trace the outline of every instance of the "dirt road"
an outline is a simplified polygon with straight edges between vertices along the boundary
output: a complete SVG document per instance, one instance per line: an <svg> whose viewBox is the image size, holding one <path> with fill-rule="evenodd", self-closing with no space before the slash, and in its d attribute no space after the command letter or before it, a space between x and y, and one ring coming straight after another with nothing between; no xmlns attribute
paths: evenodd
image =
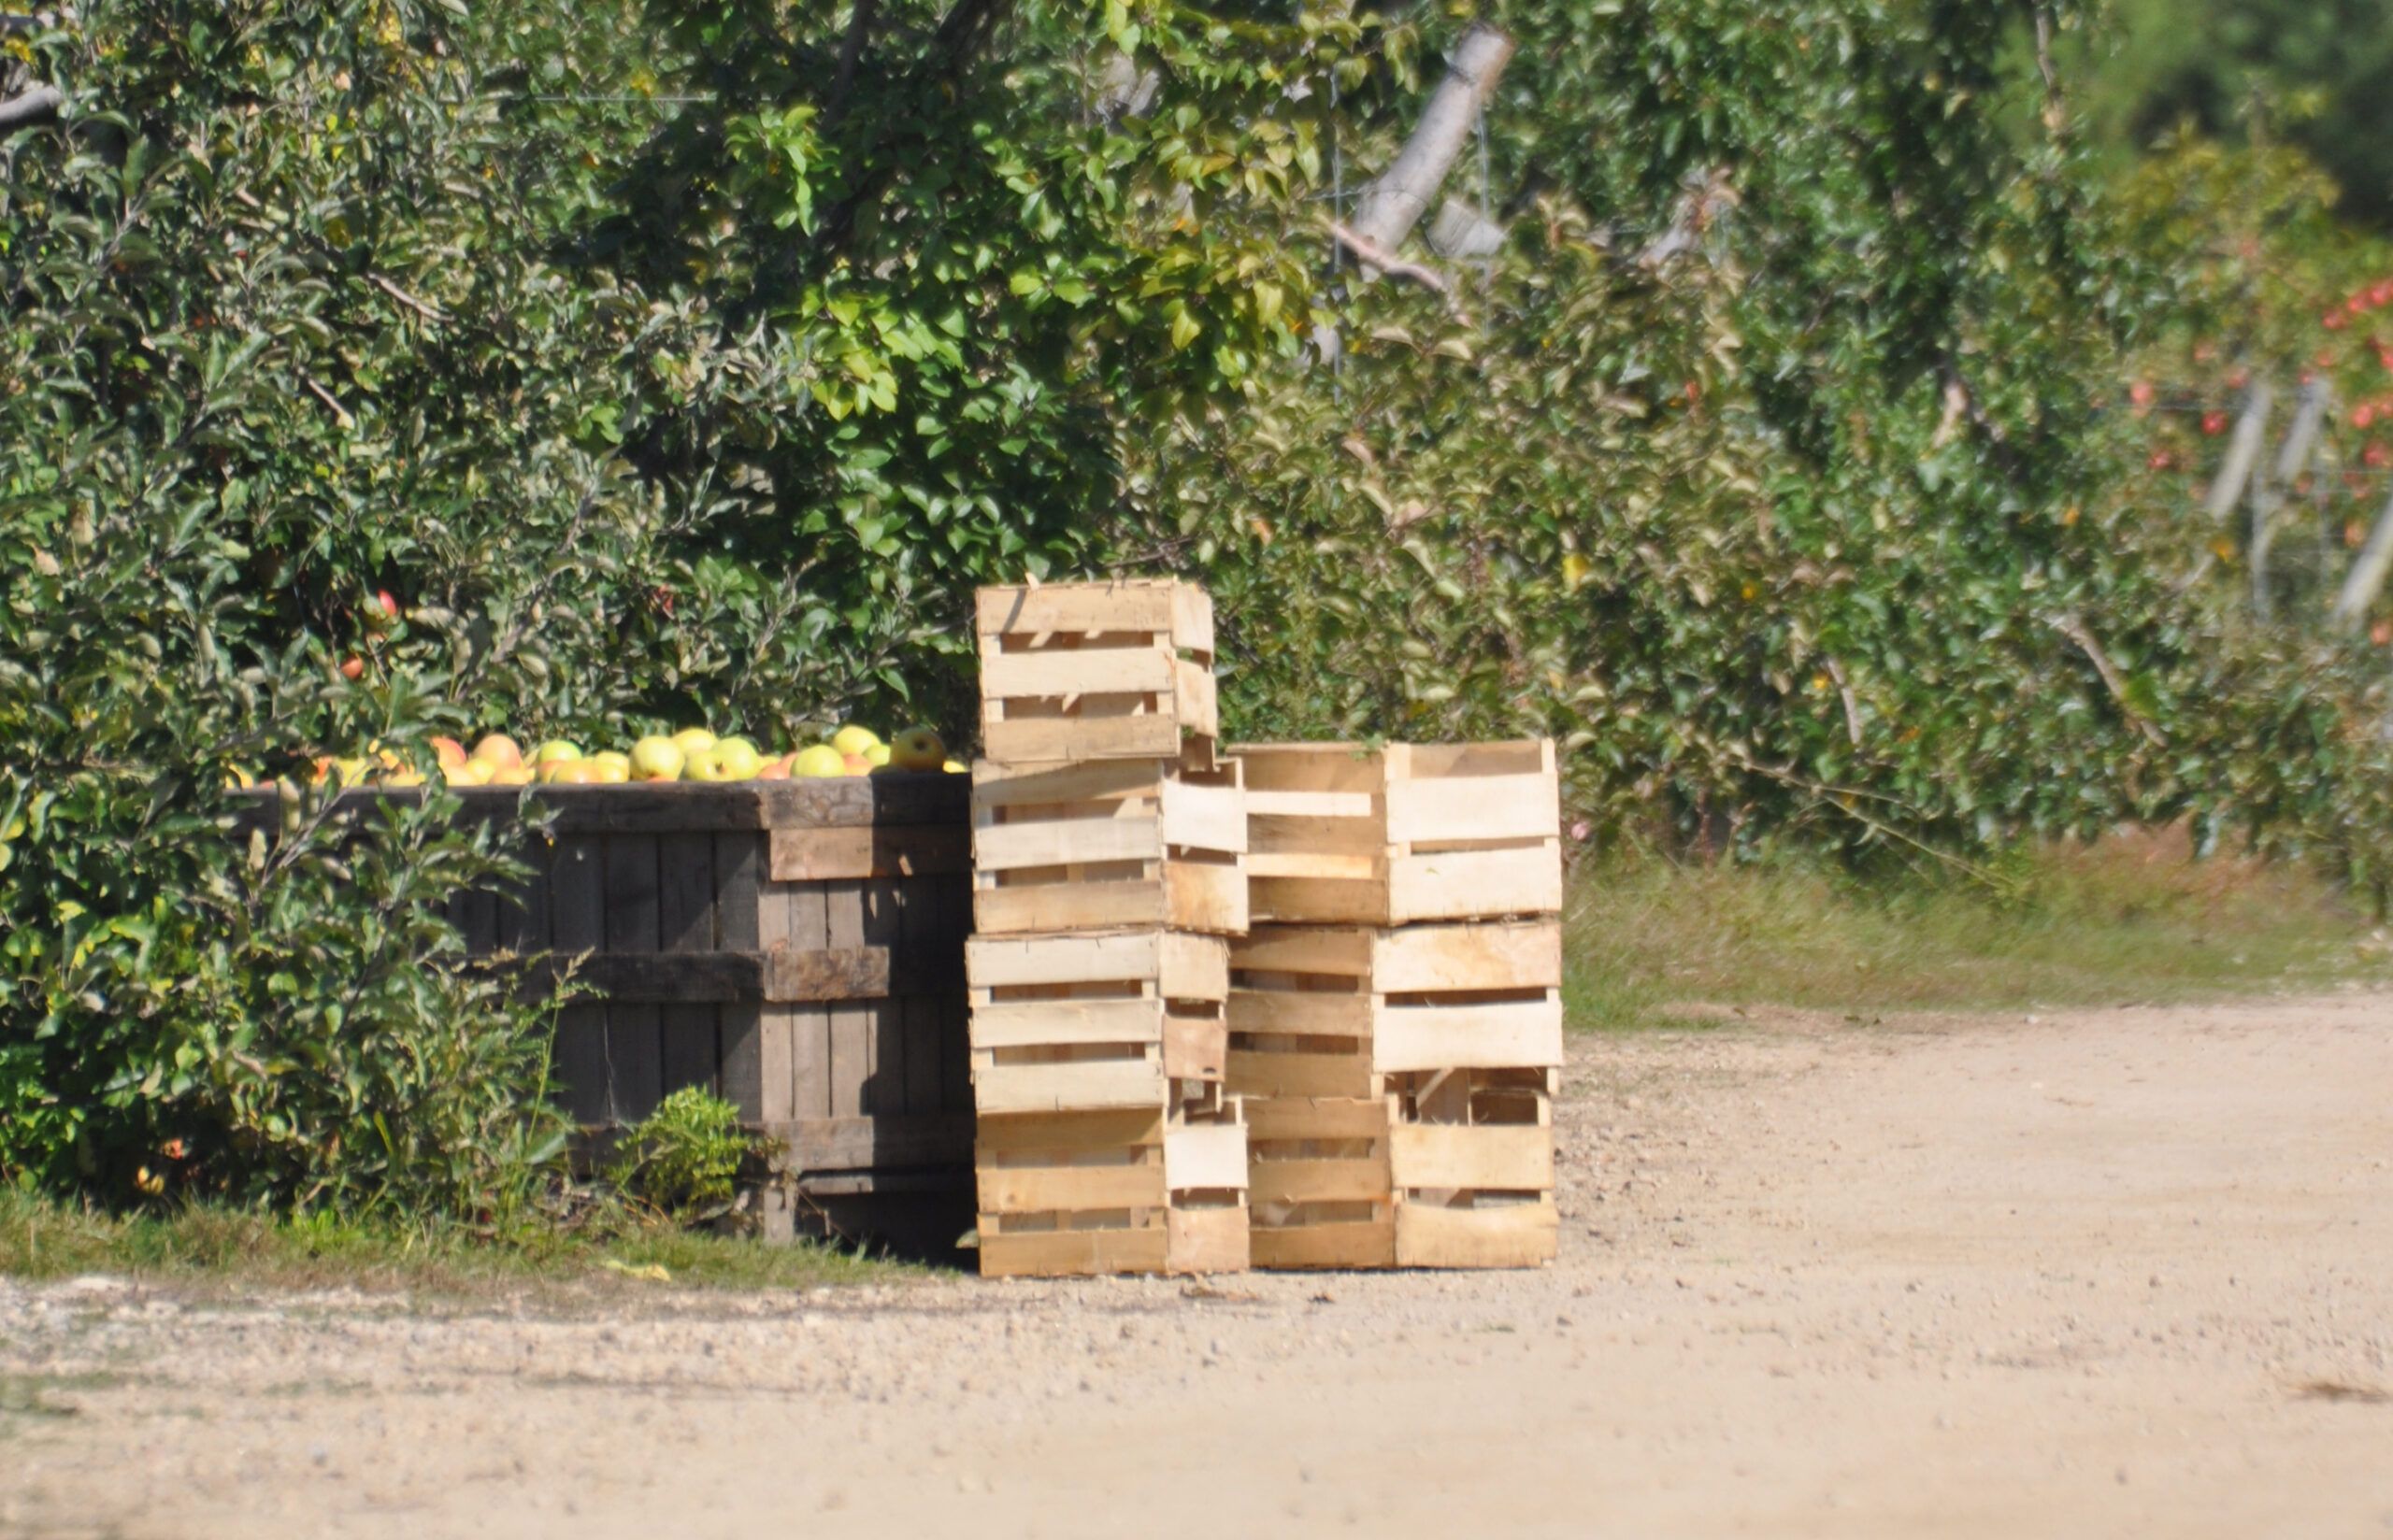
<svg viewBox="0 0 2393 1540"><path fill-rule="evenodd" d="M432 1314L354 1297L209 1307L101 1282L0 1290L0 1377L49 1410L0 1419L0 1536L734 1536L953 1533L1065 1536L1277 1534L2393 1535L2393 996L2350 995L2260 1005L1908 1025L1777 1020L1579 1047L1564 1116L1563 1261L1541 1273L989 1285L965 1278L804 1297L661 1296L652 1310L593 1319Z"/></svg>

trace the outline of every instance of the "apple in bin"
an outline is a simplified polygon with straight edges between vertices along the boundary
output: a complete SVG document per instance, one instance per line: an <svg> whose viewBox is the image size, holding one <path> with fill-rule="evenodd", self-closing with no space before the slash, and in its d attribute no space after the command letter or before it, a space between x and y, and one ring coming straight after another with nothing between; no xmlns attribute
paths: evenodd
<svg viewBox="0 0 2393 1540"><path fill-rule="evenodd" d="M887 763L895 769L909 771L939 771L946 760L946 749L942 739L935 730L925 726L914 726L901 733L893 740Z"/></svg>
<svg viewBox="0 0 2393 1540"><path fill-rule="evenodd" d="M790 762L790 775L795 778L822 778L842 777L849 773L845 761L838 749L829 745L817 744L803 749L792 756Z"/></svg>
<svg viewBox="0 0 2393 1540"><path fill-rule="evenodd" d="M628 764L632 778L641 781L671 781L681 778L685 760L685 752L673 738L652 735L641 739L629 750Z"/></svg>

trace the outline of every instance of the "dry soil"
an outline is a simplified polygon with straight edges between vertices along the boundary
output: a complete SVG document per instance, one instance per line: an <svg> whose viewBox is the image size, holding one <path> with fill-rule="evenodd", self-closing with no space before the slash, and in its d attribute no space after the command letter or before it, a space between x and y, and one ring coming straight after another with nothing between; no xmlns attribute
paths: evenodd
<svg viewBox="0 0 2393 1540"><path fill-rule="evenodd" d="M660 1291L649 1306L561 1316L529 1309L441 1312L382 1298L284 1296L226 1306L102 1279L0 1290L0 1533L12 1536L926 1535L1315 1534L2393 1535L2393 996L2350 994L2262 1004L1929 1022L1769 1018L1625 1040L1578 1042L1560 1128L1564 1166L1562 1261L1540 1273L990 1284L954 1276L859 1290L745 1297Z"/></svg>

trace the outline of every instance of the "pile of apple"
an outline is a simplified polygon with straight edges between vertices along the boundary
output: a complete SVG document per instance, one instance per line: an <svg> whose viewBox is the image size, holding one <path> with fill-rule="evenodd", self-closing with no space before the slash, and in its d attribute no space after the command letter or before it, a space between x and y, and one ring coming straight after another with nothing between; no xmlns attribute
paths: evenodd
<svg viewBox="0 0 2393 1540"><path fill-rule="evenodd" d="M454 738L434 737L439 775L451 786L595 785L686 780L706 782L848 777L889 773L963 773L967 767L949 757L939 734L928 727L912 727L885 743L870 730L853 724L839 728L829 740L768 758L743 735L718 736L703 727L643 737L625 749L585 753L580 746L562 739L542 743L528 754L507 734L488 734L469 749ZM315 777L318 783L406 787L423 785L426 777L386 749L366 756L319 761Z"/></svg>

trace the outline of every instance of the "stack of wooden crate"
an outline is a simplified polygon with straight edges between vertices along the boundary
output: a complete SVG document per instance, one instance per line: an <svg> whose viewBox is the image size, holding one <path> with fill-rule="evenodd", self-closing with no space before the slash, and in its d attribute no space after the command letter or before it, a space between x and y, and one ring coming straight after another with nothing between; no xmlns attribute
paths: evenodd
<svg viewBox="0 0 2393 1540"><path fill-rule="evenodd" d="M1252 1262L1259 1267L1526 1267L1552 1259L1555 1244L1552 1108L1561 1058L1558 784L1551 742L1454 746L1240 745L1246 795L1253 933L1230 944L1228 1090L1247 1100Z"/></svg>
<svg viewBox="0 0 2393 1540"><path fill-rule="evenodd" d="M984 756L973 768L974 938L967 948L980 1267L988 1276L1234 1271L1248 1264L1246 1136L1239 1099L1226 1093L1228 939L1247 931L1246 829L1238 763L1218 758L1210 599L1186 583L1148 581L984 589L977 601Z"/></svg>

